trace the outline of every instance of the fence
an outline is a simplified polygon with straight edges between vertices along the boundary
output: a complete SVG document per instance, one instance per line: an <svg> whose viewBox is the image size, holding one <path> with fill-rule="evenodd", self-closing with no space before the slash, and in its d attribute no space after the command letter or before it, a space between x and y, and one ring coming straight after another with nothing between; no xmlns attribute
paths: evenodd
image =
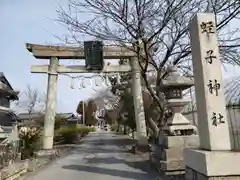
<svg viewBox="0 0 240 180"><path fill-rule="evenodd" d="M8 142L6 143L0 143L0 169L4 169L2 168L7 167L12 164L18 159L20 151L20 142L18 139L17 141L13 141L9 143Z"/></svg>
<svg viewBox="0 0 240 180"><path fill-rule="evenodd" d="M240 151L240 107L238 106L234 106L227 108L228 118L230 129L230 134L232 147L234 151Z"/></svg>
<svg viewBox="0 0 240 180"><path fill-rule="evenodd" d="M227 113L229 125L229 129L231 141L232 149L234 151L240 151L240 106L231 106L227 107ZM196 111L194 112L186 112L182 114L189 120L193 122L192 123L197 125L197 115ZM221 138L220 136L219 138Z"/></svg>

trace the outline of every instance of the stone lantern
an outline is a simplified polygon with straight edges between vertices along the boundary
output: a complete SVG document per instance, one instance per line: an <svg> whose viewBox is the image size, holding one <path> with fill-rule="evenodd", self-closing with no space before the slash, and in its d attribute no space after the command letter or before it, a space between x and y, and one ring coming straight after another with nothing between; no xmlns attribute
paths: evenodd
<svg viewBox="0 0 240 180"><path fill-rule="evenodd" d="M183 90L187 89L194 85L194 81L193 78L190 78L182 76L177 67L173 66L172 66L168 68L169 75L163 80L162 79L161 87L161 91L165 93L166 98L166 102L165 106L169 108L170 112L170 116L168 117L167 122L164 127L163 130L165 135L172 136L190 135L195 134L196 130L196 127L192 125L191 124L188 119L185 118L181 113L185 105L187 105L190 101L190 99L187 99L183 98Z"/></svg>
<svg viewBox="0 0 240 180"><path fill-rule="evenodd" d="M159 134L158 139L158 143L152 153L150 157L152 162L156 165L158 170L164 175L168 175L169 176L179 174L184 174L185 167L183 159L183 149L187 147L191 147L193 148L198 147L199 143L198 137L196 134L196 127L191 124L181 113L185 105L187 105L191 100L183 98L183 90L187 89L194 85L194 80L191 78L183 77L175 65L168 68L169 75L161 82L161 91L165 94L166 98L166 102L165 106L169 109L169 115L166 123L162 130Z"/></svg>

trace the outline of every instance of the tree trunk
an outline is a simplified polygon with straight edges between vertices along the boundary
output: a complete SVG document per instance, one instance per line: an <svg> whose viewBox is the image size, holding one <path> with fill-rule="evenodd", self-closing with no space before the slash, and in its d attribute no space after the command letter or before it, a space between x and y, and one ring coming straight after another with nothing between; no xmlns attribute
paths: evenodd
<svg viewBox="0 0 240 180"><path fill-rule="evenodd" d="M116 132L119 132L120 127L120 123L117 123L118 127L117 125L117 129Z"/></svg>
<svg viewBox="0 0 240 180"><path fill-rule="evenodd" d="M153 120L152 118L148 118L145 120L147 120L149 127L152 131L154 134L156 138L159 131L159 129L157 125Z"/></svg>
<svg viewBox="0 0 240 180"><path fill-rule="evenodd" d="M124 135L127 134L126 131L126 125L124 123Z"/></svg>

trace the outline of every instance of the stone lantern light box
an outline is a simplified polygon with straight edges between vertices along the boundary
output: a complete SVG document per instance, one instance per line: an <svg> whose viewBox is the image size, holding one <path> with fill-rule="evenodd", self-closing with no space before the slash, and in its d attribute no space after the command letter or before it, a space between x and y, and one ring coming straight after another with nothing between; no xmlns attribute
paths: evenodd
<svg viewBox="0 0 240 180"><path fill-rule="evenodd" d="M161 85L161 91L165 94L166 98L166 102L165 106L171 111L171 116L167 118L167 122L165 125L163 129L165 134L169 136L173 135L174 136L188 135L195 134L196 132L196 127L192 125L191 124L188 119L185 118L181 113L185 105L187 105L190 101L190 99L187 99L183 98L183 96L182 92L187 89L193 86L194 82L193 78L182 76L179 69L175 66L171 66L167 69L169 73L166 78L162 80Z"/></svg>

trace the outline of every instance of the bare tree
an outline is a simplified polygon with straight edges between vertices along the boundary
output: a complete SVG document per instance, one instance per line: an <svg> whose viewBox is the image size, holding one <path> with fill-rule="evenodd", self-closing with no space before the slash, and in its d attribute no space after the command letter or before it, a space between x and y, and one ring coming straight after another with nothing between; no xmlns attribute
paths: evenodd
<svg viewBox="0 0 240 180"><path fill-rule="evenodd" d="M21 94L20 93L20 98L18 102L16 104L16 108L27 111L27 112L29 116L29 120L32 120L32 113L34 112L38 112L42 113L45 111L45 107L46 99L45 95L40 93L38 89L34 88L29 85L28 85L25 91Z"/></svg>
<svg viewBox="0 0 240 180"><path fill-rule="evenodd" d="M163 122L165 115L166 109L163 104L165 100L164 95L160 93L161 80L167 76L166 67L171 64L179 66L182 70L184 74L192 75L191 60L191 50L188 29L189 22L197 12L210 12L216 14L217 29L219 38L219 45L221 53L221 59L223 63L229 63L235 65L239 65L239 48L240 44L237 35L239 29L232 26L234 22L238 22L240 10L240 2L233 0L142 0L70 0L68 8L59 7L57 11L59 16L58 21L68 28L72 42L80 43L80 36L84 34L98 39L103 40L109 44L112 44L124 46L137 53L139 62L142 72L142 76L146 86L154 101L152 106L157 107L159 113L158 123ZM147 70L149 65L153 66L157 72L155 86L157 87L153 88L147 80ZM67 43L70 42L69 38L63 38ZM81 18L85 15L91 15L86 18Z"/></svg>

